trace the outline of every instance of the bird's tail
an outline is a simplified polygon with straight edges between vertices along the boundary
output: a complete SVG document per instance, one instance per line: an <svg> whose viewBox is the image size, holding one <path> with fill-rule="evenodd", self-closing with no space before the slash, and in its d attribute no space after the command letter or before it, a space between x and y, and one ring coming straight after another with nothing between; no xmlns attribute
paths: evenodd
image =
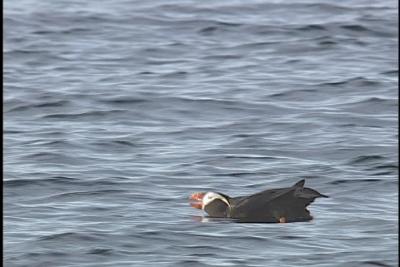
<svg viewBox="0 0 400 267"><path fill-rule="evenodd" d="M305 179L303 179L301 180L292 186L295 187L304 187L305 181Z"/></svg>
<svg viewBox="0 0 400 267"><path fill-rule="evenodd" d="M315 190L310 188L306 188L304 187L305 181L305 179L302 179L294 185L292 186L299 189L296 190L298 196L305 198L315 198L320 197L329 198L329 196L322 194Z"/></svg>

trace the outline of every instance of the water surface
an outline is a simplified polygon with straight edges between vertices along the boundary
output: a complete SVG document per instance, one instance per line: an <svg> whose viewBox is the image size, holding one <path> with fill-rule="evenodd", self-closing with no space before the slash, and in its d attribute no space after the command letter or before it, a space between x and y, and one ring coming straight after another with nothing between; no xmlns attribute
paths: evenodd
<svg viewBox="0 0 400 267"><path fill-rule="evenodd" d="M347 2L305 0L291 1L123 1L9 1L4 2L4 195L4 266L241 266L397 266L398 241L398 157L397 96L398 57L397 1L345 1ZM304 177L307 185L331 197L318 200L309 207L315 219L311 222L287 224L238 224L225 221L209 221L188 205L188 196L195 191L216 190L232 196L254 193L269 188L290 186Z"/></svg>

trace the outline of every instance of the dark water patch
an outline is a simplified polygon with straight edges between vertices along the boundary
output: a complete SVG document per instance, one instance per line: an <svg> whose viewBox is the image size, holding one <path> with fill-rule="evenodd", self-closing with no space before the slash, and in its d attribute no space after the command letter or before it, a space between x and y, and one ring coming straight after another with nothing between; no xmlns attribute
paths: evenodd
<svg viewBox="0 0 400 267"><path fill-rule="evenodd" d="M48 257L56 257L54 258L70 256L70 254L65 252L49 250L49 251L39 253L37 252L29 252L24 255L28 258L40 258L45 256Z"/></svg>
<svg viewBox="0 0 400 267"><path fill-rule="evenodd" d="M175 263L170 265L171 267L176 265L177 263L177 266L186 266L203 267L211 267L215 265L211 265L203 263L197 260L192 260L186 259L188 260L180 260Z"/></svg>
<svg viewBox="0 0 400 267"><path fill-rule="evenodd" d="M240 55L230 54L227 54L223 55L215 55L205 56L204 59L207 60L209 59L214 60L232 60L239 59L243 56Z"/></svg>
<svg viewBox="0 0 400 267"><path fill-rule="evenodd" d="M22 56L36 55L41 54L44 56L49 55L49 52L45 50L29 49L14 49L12 50L7 52L6 55L19 56L21 55Z"/></svg>
<svg viewBox="0 0 400 267"><path fill-rule="evenodd" d="M285 236L280 236L279 238L286 240L304 240L305 238L306 237L298 236L291 236L287 235Z"/></svg>
<svg viewBox="0 0 400 267"><path fill-rule="evenodd" d="M398 70L392 70L390 71L386 71L381 73L381 74L391 76L398 76Z"/></svg>
<svg viewBox="0 0 400 267"><path fill-rule="evenodd" d="M56 176L54 177L48 178L44 178L40 179L40 178L29 179L25 179L5 180L3 183L5 187L22 187L26 186L39 185L46 186L50 184L73 184L80 181L78 180L80 179L70 177L60 176Z"/></svg>
<svg viewBox="0 0 400 267"><path fill-rule="evenodd" d="M182 78L186 76L187 76L188 72L182 71L177 71L175 72L169 73L162 75L162 77L167 78Z"/></svg>
<svg viewBox="0 0 400 267"><path fill-rule="evenodd" d="M5 135L8 134L18 134L25 133L25 131L14 130L4 129L4 133Z"/></svg>
<svg viewBox="0 0 400 267"><path fill-rule="evenodd" d="M33 105L32 106L36 108L37 106L37 108L52 107L58 107L65 106L71 102L66 100L65 100L61 100L59 101L51 102L41 103Z"/></svg>
<svg viewBox="0 0 400 267"><path fill-rule="evenodd" d="M25 104L9 109L8 112L18 112L32 109L51 108L59 108L64 107L70 104L70 101L65 100L61 100L59 101L50 102L40 103L35 103Z"/></svg>
<svg viewBox="0 0 400 267"><path fill-rule="evenodd" d="M318 43L320 46L327 47L331 47L338 44L338 42L326 40L327 41L321 41Z"/></svg>
<svg viewBox="0 0 400 267"><path fill-rule="evenodd" d="M391 267L392 265L384 263L385 262L373 261L366 261L362 262L364 265L373 266L387 267Z"/></svg>
<svg viewBox="0 0 400 267"><path fill-rule="evenodd" d="M358 104L378 104L382 105L393 104L391 103L396 104L397 102L397 101L393 99L387 99L379 97L368 97L370 98L365 98L367 99L357 101Z"/></svg>
<svg viewBox="0 0 400 267"><path fill-rule="evenodd" d="M123 96L125 97L118 97L102 99L98 100L100 102L109 104L113 104L120 105L118 104L127 105L125 104L129 105L132 104L132 105L144 103L148 102L148 100L144 98L129 97Z"/></svg>
<svg viewBox="0 0 400 267"><path fill-rule="evenodd" d="M84 191L67 192L67 193L54 194L50 196L47 196L46 199L55 199L53 200L62 199L80 199L78 198L89 196L87 197L94 196L100 196L104 197L108 195L112 195L117 194L117 195L122 194L129 192L128 190L116 189L104 189L104 190Z"/></svg>
<svg viewBox="0 0 400 267"><path fill-rule="evenodd" d="M197 258L206 257L210 257L214 258L218 257L218 254L214 253L201 252L199 253L194 253L187 255L190 257L199 257Z"/></svg>
<svg viewBox="0 0 400 267"><path fill-rule="evenodd" d="M147 71L143 71L138 73L140 75L155 75L156 73L155 72Z"/></svg>
<svg viewBox="0 0 400 267"><path fill-rule="evenodd" d="M382 182L382 180L380 179L376 179L370 178L368 179L362 179L344 180L337 180L330 182L329 183L329 184L336 185L344 184L359 183L375 183Z"/></svg>
<svg viewBox="0 0 400 267"><path fill-rule="evenodd" d="M202 245L190 244L188 245L182 245L179 247L183 247L188 249L192 251L200 250L201 251L212 251L214 250L214 246L210 245ZM226 248L222 247L221 250L226 250L229 248Z"/></svg>
<svg viewBox="0 0 400 267"><path fill-rule="evenodd" d="M265 48L272 47L278 43L279 42L250 42L248 43L242 44L235 46L231 47L232 49L243 50L248 51L246 50L260 49Z"/></svg>
<svg viewBox="0 0 400 267"><path fill-rule="evenodd" d="M397 172L391 171L387 171L385 172L379 172L371 174L374 176L385 176L394 174Z"/></svg>
<svg viewBox="0 0 400 267"><path fill-rule="evenodd" d="M67 140L55 140L51 141L43 142L43 143L39 145L43 146L58 147L64 147L62 148L68 147L72 147L74 146L73 143Z"/></svg>
<svg viewBox="0 0 400 267"><path fill-rule="evenodd" d="M350 160L349 163L351 165L367 164L377 162L382 162L386 160L386 157L379 155L361 155L363 156L359 156Z"/></svg>
<svg viewBox="0 0 400 267"><path fill-rule="evenodd" d="M261 236L257 236L251 235L253 236L248 236L242 237L239 239L252 242L255 241L262 241L264 242L270 240L268 239L270 238ZM262 222L258 223L250 223L253 224L265 224ZM234 222L241 223L245 223L247 222L236 221Z"/></svg>
<svg viewBox="0 0 400 267"><path fill-rule="evenodd" d="M89 160L87 159L82 158L78 158L75 156L77 155L72 152L68 153L57 152L39 152L35 153L29 154L23 156L23 158L27 161L33 162L50 163L55 164L53 163L65 164L76 165L80 165L84 164L85 160Z"/></svg>
<svg viewBox="0 0 400 267"><path fill-rule="evenodd" d="M87 254L91 254L105 256L109 256L113 254L114 254L114 250L112 249L100 248L96 248L94 249L90 249L87 253Z"/></svg>
<svg viewBox="0 0 400 267"><path fill-rule="evenodd" d="M213 176L217 176L230 177L242 177L246 176L255 175L255 173L251 172L230 172L228 173L217 173L213 174Z"/></svg>
<svg viewBox="0 0 400 267"><path fill-rule="evenodd" d="M88 143L89 145L95 149L95 150L100 152L106 150L104 149L108 149L115 152L126 153L132 153L132 149L136 148L137 149L143 149L147 147L147 144L144 144L137 141L123 140L98 140L100 141L96 141Z"/></svg>
<svg viewBox="0 0 400 267"><path fill-rule="evenodd" d="M324 26L316 24L309 24L311 25L306 25L298 28L295 30L306 31L311 31L315 30L320 31L324 31L327 29Z"/></svg>
<svg viewBox="0 0 400 267"><path fill-rule="evenodd" d="M153 59L154 60L147 60L146 64L151 65L171 65L183 63L187 63L187 61L185 60L160 60L162 59L157 60Z"/></svg>
<svg viewBox="0 0 400 267"><path fill-rule="evenodd" d="M360 32L368 31L368 28L365 27L361 25L353 24L355 25L341 25L340 27L344 29L353 31Z"/></svg>
<svg viewBox="0 0 400 267"><path fill-rule="evenodd" d="M352 78L341 81L335 82L330 82L318 84L321 86L338 86L347 85L351 86L360 87L377 86L379 83L378 81L370 80L366 78L362 77L355 77L357 78Z"/></svg>
<svg viewBox="0 0 400 267"><path fill-rule="evenodd" d="M370 168L365 169L367 170L391 170L393 171L398 170L398 165L394 164L381 164L383 165L374 166Z"/></svg>
<svg viewBox="0 0 400 267"><path fill-rule="evenodd" d="M203 21L203 24L211 24L211 25L203 27L197 31L199 34L207 36L209 35L213 35L214 34L223 31L225 31L244 25L239 23L234 23L219 21Z"/></svg>
<svg viewBox="0 0 400 267"><path fill-rule="evenodd" d="M44 119L54 119L73 120L93 118L99 118L104 119L105 116L111 116L117 114L122 114L126 112L126 110L109 110L105 111L89 111L87 112L67 114L68 113L60 114L55 114L45 115L41 117Z"/></svg>
<svg viewBox="0 0 400 267"><path fill-rule="evenodd" d="M336 105L336 107L340 107L347 111L358 114L374 114L372 115L386 114L390 113L394 114L396 109L398 108L398 100L393 98L389 98L385 99L380 97L370 97L366 98L353 99L347 103ZM385 109L381 109L384 105ZM370 127L371 129L371 125L367 125Z"/></svg>
<svg viewBox="0 0 400 267"><path fill-rule="evenodd" d="M118 145L126 146L131 147L137 146L134 144L136 143L130 142L132 141L122 140L115 140L111 142Z"/></svg>
<svg viewBox="0 0 400 267"><path fill-rule="evenodd" d="M342 12L349 11L353 8L351 6L345 5L340 5L336 3L335 4L329 3L306 3L308 4L300 5L300 6L304 7L309 10L310 9L312 8L313 9L319 10L319 12Z"/></svg>
<svg viewBox="0 0 400 267"><path fill-rule="evenodd" d="M301 90L291 90L283 92L271 94L271 95L268 96L272 98L283 99L291 99L301 97L307 97L308 95L313 96L319 92L315 89L303 89Z"/></svg>
<svg viewBox="0 0 400 267"><path fill-rule="evenodd" d="M38 241L60 241L64 242L83 241L97 241L101 240L99 238L89 234L78 233L74 232L63 232L65 233L54 234L43 236L38 239Z"/></svg>
<svg viewBox="0 0 400 267"><path fill-rule="evenodd" d="M215 26L208 26L210 27L206 27L199 30L199 33L205 34L207 34L205 35L210 34L214 32L219 28Z"/></svg>
<svg viewBox="0 0 400 267"><path fill-rule="evenodd" d="M32 34L37 35L44 36L48 37L45 35L53 35L57 34L62 35L66 35L83 34L91 32L91 29L87 28L73 27L66 29L46 29L33 31Z"/></svg>
<svg viewBox="0 0 400 267"><path fill-rule="evenodd" d="M227 155L223 157L227 159L258 159L275 160L279 160L279 158L275 157L268 156L252 155L240 156L242 155Z"/></svg>

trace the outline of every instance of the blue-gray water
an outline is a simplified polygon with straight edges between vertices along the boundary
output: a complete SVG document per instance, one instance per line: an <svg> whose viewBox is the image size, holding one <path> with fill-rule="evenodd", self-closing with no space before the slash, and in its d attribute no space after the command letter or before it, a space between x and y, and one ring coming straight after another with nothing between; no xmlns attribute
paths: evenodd
<svg viewBox="0 0 400 267"><path fill-rule="evenodd" d="M18 1L6 0L4 14L4 116L5 120L4 181L4 262L7 267L22 266L294 266L397 266L398 141L397 110L397 1L321 1L315 0L279 1L133 1L123 0L101 1ZM201 212L188 206L188 195L196 191L217 190L232 196L252 193L268 188L289 186L305 177L307 185L331 197L318 200L309 207L315 219L311 222L287 224L238 224L222 221L201 221Z"/></svg>

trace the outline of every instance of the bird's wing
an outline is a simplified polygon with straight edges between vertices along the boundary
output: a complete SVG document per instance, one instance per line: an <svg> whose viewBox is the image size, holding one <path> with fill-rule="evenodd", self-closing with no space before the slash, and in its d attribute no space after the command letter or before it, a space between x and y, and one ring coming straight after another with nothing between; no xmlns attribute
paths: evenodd
<svg viewBox="0 0 400 267"><path fill-rule="evenodd" d="M250 196L237 198L233 212L233 215L237 217L256 217L261 216L274 218L281 213L286 213L301 216L308 213L305 208L314 201L315 198L320 197L327 197L310 188L304 188L304 180L301 180L292 187L266 190Z"/></svg>
<svg viewBox="0 0 400 267"><path fill-rule="evenodd" d="M281 189L273 189L262 191L262 192L245 197L240 197L235 205L236 210L241 213L245 211L250 212L262 211L269 207L272 204L276 204L279 202L286 202L283 200L290 200L294 195L294 188L283 188Z"/></svg>
<svg viewBox="0 0 400 267"><path fill-rule="evenodd" d="M267 203L270 201L274 200L278 200L288 195L289 193L289 195L299 188L303 188L305 182L304 178L291 187L275 189L270 189L248 196L235 198L236 205L234 206L238 207L236 208L253 206L254 204L258 204Z"/></svg>

